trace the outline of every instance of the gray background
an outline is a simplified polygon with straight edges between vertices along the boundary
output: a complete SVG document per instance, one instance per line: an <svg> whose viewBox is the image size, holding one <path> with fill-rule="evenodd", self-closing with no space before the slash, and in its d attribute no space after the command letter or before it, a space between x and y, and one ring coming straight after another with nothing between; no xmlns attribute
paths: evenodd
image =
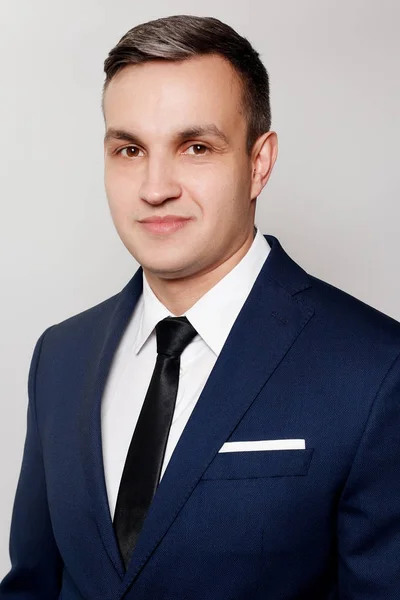
<svg viewBox="0 0 400 600"><path fill-rule="evenodd" d="M25 435L28 370L34 344L45 328L85 309L118 292L138 268L114 231L103 187L103 124L100 107L104 57L121 36L137 23L166 15L186 13L220 17L250 39L266 64L271 80L273 127L279 134L280 154L271 179L258 202L257 223L262 232L277 235L286 250L310 272L400 320L399 244L399 202L400 4L397 0L293 0L236 2L195 1L71 0L0 0L1 91L0 96L1 241L0 382L0 579L9 567L8 550L9 525Z"/></svg>

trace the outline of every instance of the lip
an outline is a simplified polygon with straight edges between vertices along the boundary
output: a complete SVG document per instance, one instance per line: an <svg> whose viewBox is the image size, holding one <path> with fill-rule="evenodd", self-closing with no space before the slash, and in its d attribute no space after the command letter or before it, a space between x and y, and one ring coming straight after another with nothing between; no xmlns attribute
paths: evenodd
<svg viewBox="0 0 400 600"><path fill-rule="evenodd" d="M153 217L149 217L139 221L140 224L147 230L153 233L171 233L178 230L183 228L190 219L191 218L182 217L174 215L168 215L164 217L155 216Z"/></svg>
<svg viewBox="0 0 400 600"><path fill-rule="evenodd" d="M149 222L174 222L180 220L186 220L189 218L179 216L177 215L168 215L163 217L159 216L155 216L146 218L141 220L140 222L144 223L144 222L148 223Z"/></svg>

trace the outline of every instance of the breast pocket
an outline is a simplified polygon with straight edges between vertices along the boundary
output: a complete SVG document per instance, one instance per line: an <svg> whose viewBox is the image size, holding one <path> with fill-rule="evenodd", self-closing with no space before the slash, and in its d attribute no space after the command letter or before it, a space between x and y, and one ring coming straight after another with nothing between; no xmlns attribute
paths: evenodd
<svg viewBox="0 0 400 600"><path fill-rule="evenodd" d="M203 474L202 480L243 479L275 477L294 476L305 476L308 472L314 450L312 449L305 449L301 450L287 450L228 452L218 453Z"/></svg>

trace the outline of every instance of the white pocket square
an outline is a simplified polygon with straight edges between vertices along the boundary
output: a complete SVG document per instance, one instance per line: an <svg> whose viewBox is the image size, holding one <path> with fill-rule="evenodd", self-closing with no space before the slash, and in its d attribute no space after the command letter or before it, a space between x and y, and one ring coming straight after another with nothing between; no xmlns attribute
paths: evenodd
<svg viewBox="0 0 400 600"><path fill-rule="evenodd" d="M265 440L251 441L225 442L219 451L220 453L227 452L254 451L279 450L305 450L305 439L282 439L280 440Z"/></svg>

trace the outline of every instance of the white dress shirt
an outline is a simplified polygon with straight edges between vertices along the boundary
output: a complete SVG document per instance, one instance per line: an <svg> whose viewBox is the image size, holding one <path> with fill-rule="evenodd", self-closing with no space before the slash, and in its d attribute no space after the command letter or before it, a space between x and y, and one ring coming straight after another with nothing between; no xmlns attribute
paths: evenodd
<svg viewBox="0 0 400 600"><path fill-rule="evenodd" d="M102 399L101 417L102 427L102 443L105 478L111 516L113 518L120 481L129 446L145 397L155 365L157 353L155 327L158 321L172 315L154 294L143 273L143 291L114 356ZM236 319L249 294L270 250L268 243L258 229L249 251L235 267L204 295L184 314L198 333L191 343L186 347L181 356L179 383L175 408L161 473L162 477L177 443Z"/></svg>

